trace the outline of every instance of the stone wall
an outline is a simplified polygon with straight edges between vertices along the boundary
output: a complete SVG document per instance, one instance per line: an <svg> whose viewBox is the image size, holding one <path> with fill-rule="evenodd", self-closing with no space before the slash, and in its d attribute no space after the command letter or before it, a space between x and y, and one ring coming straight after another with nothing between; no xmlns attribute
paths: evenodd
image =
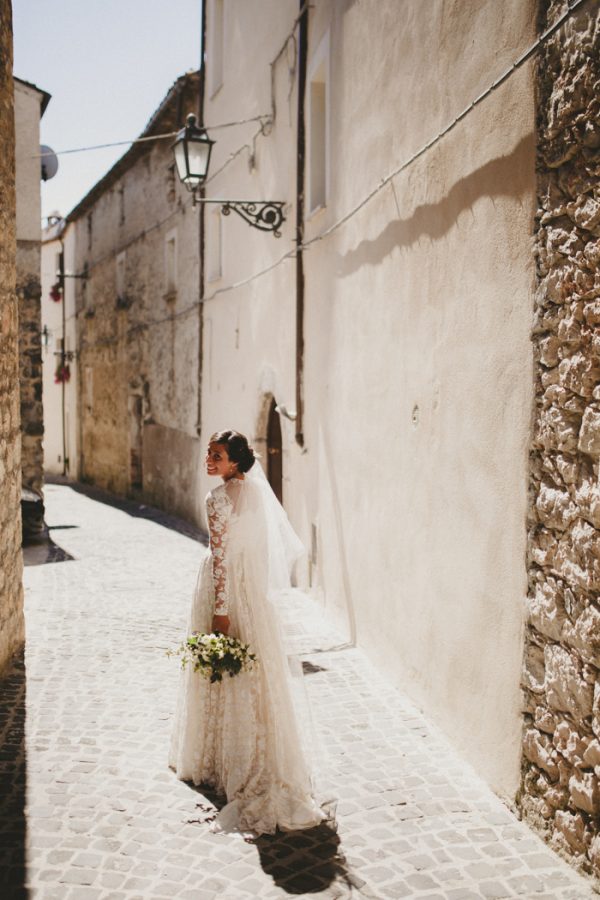
<svg viewBox="0 0 600 900"><path fill-rule="evenodd" d="M526 818L546 835L553 846L585 870L600 874L600 487L600 202L597 191L600 172L600 14L596 3L587 3L551 38L539 54L537 69L538 139L538 214L536 225L537 290L534 335L536 400L531 458L528 617L524 676L525 714L522 785L519 802ZM541 0L539 28L543 32L566 8L564 0Z"/></svg>
<svg viewBox="0 0 600 900"><path fill-rule="evenodd" d="M12 60L12 14L10 0L0 0L0 671L24 642L24 624L23 613L20 502L21 473L18 368L18 314L15 287L15 200L14 177L14 126Z"/></svg>
<svg viewBox="0 0 600 900"><path fill-rule="evenodd" d="M44 430L42 392L41 315L41 287L40 283L41 249L40 241L19 240L17 244L17 293L19 304L19 361L21 393L22 451L22 485L41 494L43 486L43 436Z"/></svg>
<svg viewBox="0 0 600 900"><path fill-rule="evenodd" d="M190 195L176 177L171 142L158 141L134 145L67 217L69 242L74 247L70 271L88 275L76 282L78 368L80 415L80 477L115 493L133 495L161 505L169 511L200 522L201 500L195 481L200 451L197 430L200 351L199 306L199 258L198 217L192 208ZM198 109L198 73L188 73L175 82L148 125L144 135L169 133L181 127L187 112Z"/></svg>

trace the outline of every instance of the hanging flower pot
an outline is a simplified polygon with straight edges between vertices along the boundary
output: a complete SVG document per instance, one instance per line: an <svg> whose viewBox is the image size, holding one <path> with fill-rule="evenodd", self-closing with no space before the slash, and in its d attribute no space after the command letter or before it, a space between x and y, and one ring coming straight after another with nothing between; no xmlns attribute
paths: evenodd
<svg viewBox="0 0 600 900"><path fill-rule="evenodd" d="M58 384L63 383L67 383L70 379L70 367L68 363L63 363L59 362L56 369L54 381Z"/></svg>

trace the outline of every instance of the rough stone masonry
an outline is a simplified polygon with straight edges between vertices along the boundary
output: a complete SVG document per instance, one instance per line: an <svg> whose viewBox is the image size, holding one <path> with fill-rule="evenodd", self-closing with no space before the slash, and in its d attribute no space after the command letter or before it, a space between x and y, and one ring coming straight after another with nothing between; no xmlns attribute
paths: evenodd
<svg viewBox="0 0 600 900"><path fill-rule="evenodd" d="M524 676L525 714L522 785L519 802L526 819L545 834L553 846L584 870L600 875L600 267L600 14L598 2L586 2L542 48L537 63L538 209L535 232L537 276L533 341L535 357L535 405L530 473L529 591ZM540 33L566 9L566 0L540 0Z"/></svg>
<svg viewBox="0 0 600 900"><path fill-rule="evenodd" d="M21 488L20 430L18 364L18 318L15 264L16 245L15 228L15 154L12 61L12 14L10 0L0 0L0 671L24 642L24 622L23 613L20 504Z"/></svg>

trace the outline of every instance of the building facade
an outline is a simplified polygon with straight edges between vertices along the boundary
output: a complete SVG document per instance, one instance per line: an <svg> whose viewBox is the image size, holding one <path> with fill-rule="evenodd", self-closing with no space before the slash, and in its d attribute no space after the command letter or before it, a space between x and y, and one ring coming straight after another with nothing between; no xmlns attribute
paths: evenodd
<svg viewBox="0 0 600 900"><path fill-rule="evenodd" d="M74 479L79 478L78 427L78 376L77 353L76 280L68 276L74 273L73 255L74 251L73 226L69 228L59 214L53 216L43 232L41 253L43 396L44 418L44 432L43 447L45 472L54 475L64 475Z"/></svg>
<svg viewBox="0 0 600 900"><path fill-rule="evenodd" d="M196 220L175 177L166 143L129 152L68 218L74 233L74 271L88 276L77 284L81 474L115 491L132 492L201 523L203 495L213 486L201 468L203 449L213 432L231 426L249 435L308 552L296 575L347 635L439 725L493 789L586 870L600 872L598 612L595 494L600 373L596 366L597 223L597 4L572 9L562 0L484 0L474 6L453 0L404 0L401 17L395 0L274 1L206 0L203 16L205 60L199 87L202 120L216 143ZM232 210L224 217L218 199L282 202L285 218L279 239L253 228ZM167 131L194 109L193 90L174 105L172 91L148 128Z"/></svg>
<svg viewBox="0 0 600 900"><path fill-rule="evenodd" d="M251 5L234 0L207 2L205 121L209 131L220 123L263 115L259 125L219 136L207 195L288 200L287 218L279 244L207 211L202 437L226 425L245 430L265 452L265 464L278 457L284 502L310 553L302 577L345 631L436 721L500 796L519 807L562 851L588 871L599 872L598 613L595 578L596 410L600 371L596 371L593 304L597 291L597 69L598 9L593 3L573 14L564 2L479 4L405 2L400 18L397 3L316 2L300 16L297 2ZM513 64L562 16L563 25L513 69ZM525 652L524 697L519 689Z"/></svg>
<svg viewBox="0 0 600 900"><path fill-rule="evenodd" d="M21 495L21 452L18 354L18 307L16 289L16 224L14 88L12 72L12 10L10 0L0 0L0 192L3 200L0 206L0 493L0 671L5 668L13 656L23 646L25 635L23 608L20 503Z"/></svg>
<svg viewBox="0 0 600 900"><path fill-rule="evenodd" d="M28 82L15 78L16 192L17 199L16 218L17 248L17 292L19 303L19 354L20 372L23 488L41 499L44 474L42 443L44 427L42 395L41 312L41 198L40 194L41 162L39 157L40 137L40 120L50 99L49 94ZM36 515L31 522L27 521L25 531L34 533L43 527L43 517Z"/></svg>
<svg viewBox="0 0 600 900"><path fill-rule="evenodd" d="M532 398L531 324L534 270L531 241L535 210L533 69L528 62L406 170L378 185L480 95L536 38L534 2L479 3L477 16L464 4L407 2L399 18L396 3L316 2L288 36L299 11L298 3L249 4L208 2L205 121L212 136L211 125L272 113L268 127L218 134L213 171L207 194L289 201L288 218L279 241L207 212L202 436L229 424L249 433L270 458L266 428L273 403L296 418L280 415L284 502L310 553L304 577L349 638L373 650L373 659L429 713L501 796L513 799L519 784L521 728L519 687L526 571L527 452ZM298 238L307 246L296 254Z"/></svg>
<svg viewBox="0 0 600 900"><path fill-rule="evenodd" d="M136 143L67 217L65 264L75 286L77 327L78 403L78 468L80 477L118 493L137 495L192 519L197 519L198 396L201 359L198 315L199 253L198 218L188 194L176 179L171 139ZM189 73L176 81L141 137L174 133L183 123L187 112L198 109L199 73Z"/></svg>

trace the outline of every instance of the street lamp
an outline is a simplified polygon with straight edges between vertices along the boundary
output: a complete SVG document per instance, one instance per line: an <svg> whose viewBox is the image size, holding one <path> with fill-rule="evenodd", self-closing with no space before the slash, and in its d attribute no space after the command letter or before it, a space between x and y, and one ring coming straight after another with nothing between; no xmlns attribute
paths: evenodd
<svg viewBox="0 0 600 900"><path fill-rule="evenodd" d="M197 127L195 114L188 114L185 127L179 131L173 145L176 166L180 180L193 195L193 207L199 203L220 205L222 214L229 215L232 209L249 224L257 229L273 233L276 238L281 236L280 228L285 219L283 212L284 202L275 201L231 200L207 198L199 198L197 194L198 188L204 184L207 178L212 147L215 142L208 137L205 129Z"/></svg>
<svg viewBox="0 0 600 900"><path fill-rule="evenodd" d="M209 139L205 130L197 127L196 118L193 114L188 114L184 128L180 130L173 145L175 160L179 177L182 182L194 195L200 185L206 181L212 147L215 142Z"/></svg>

